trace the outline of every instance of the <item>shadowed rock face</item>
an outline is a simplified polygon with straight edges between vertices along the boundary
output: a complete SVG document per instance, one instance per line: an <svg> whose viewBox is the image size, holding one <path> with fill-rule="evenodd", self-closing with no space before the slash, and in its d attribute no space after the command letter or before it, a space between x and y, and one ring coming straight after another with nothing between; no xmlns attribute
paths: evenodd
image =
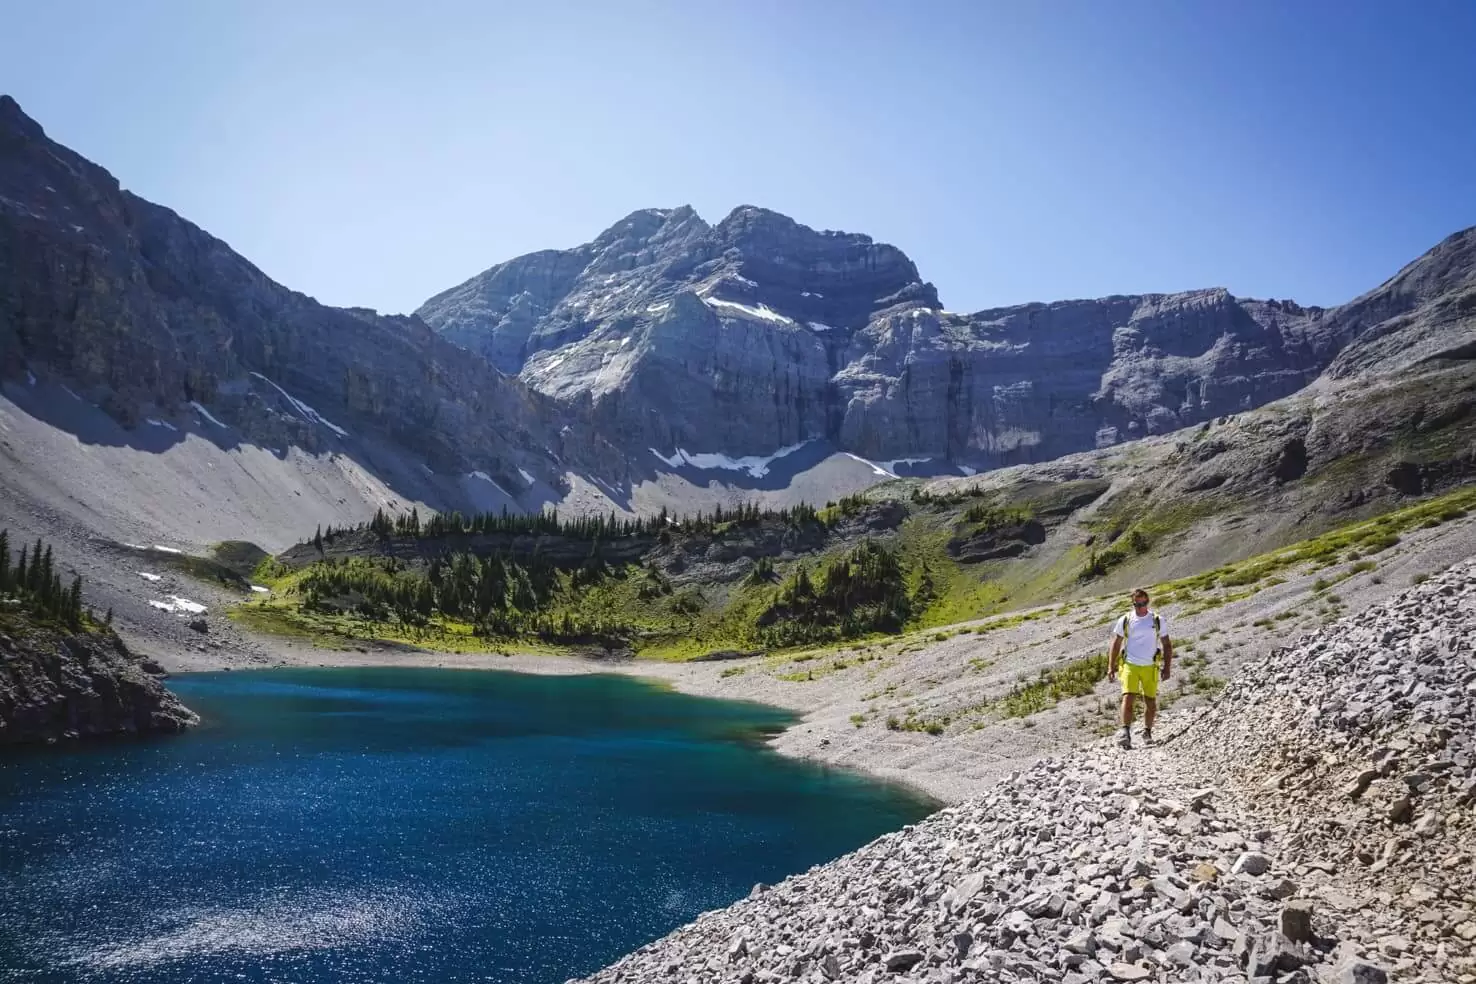
<svg viewBox="0 0 1476 984"><path fill-rule="evenodd" d="M124 191L109 173L54 142L8 97L0 97L0 372L15 377L28 365L45 365L76 385L80 394L131 426L153 408L169 410L198 400L226 423L268 446L287 440L313 451L346 450L366 430L414 448L436 469L464 472L481 470L511 485L519 468L553 483L559 471L553 460L567 412L445 340L418 319L331 308L273 282L228 246L170 211Z"/></svg>
<svg viewBox="0 0 1476 984"><path fill-rule="evenodd" d="M963 315L942 310L935 292L901 251L861 236L811 230L782 215L745 205L711 228L689 208L636 212L586 246L511 260L427 302L419 313L432 327L562 402L593 407L599 420L626 446L757 455L816 438L877 461L922 457L980 469L1040 460L1175 429L1257 406L1296 392L1318 377L1356 337L1360 341L1333 372L1380 370L1473 347L1473 233L1453 237L1378 290L1338 310L1304 308L1292 302L1241 300L1222 289L1024 305ZM1403 340L1418 336L1413 355Z"/></svg>
<svg viewBox="0 0 1476 984"><path fill-rule="evenodd" d="M71 634L21 623L13 616L0 621L0 746L53 741L68 738L179 732L200 719L180 703L111 632Z"/></svg>

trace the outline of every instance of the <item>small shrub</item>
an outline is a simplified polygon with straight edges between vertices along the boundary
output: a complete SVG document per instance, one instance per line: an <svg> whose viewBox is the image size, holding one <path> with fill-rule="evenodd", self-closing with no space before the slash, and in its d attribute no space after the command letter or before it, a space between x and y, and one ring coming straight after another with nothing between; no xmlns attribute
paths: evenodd
<svg viewBox="0 0 1476 984"><path fill-rule="evenodd" d="M897 731L901 730L901 721L894 715L889 715L886 720L885 725L888 731Z"/></svg>
<svg viewBox="0 0 1476 984"><path fill-rule="evenodd" d="M864 725L865 718L863 714L858 713L850 715L849 719L855 728L860 728Z"/></svg>

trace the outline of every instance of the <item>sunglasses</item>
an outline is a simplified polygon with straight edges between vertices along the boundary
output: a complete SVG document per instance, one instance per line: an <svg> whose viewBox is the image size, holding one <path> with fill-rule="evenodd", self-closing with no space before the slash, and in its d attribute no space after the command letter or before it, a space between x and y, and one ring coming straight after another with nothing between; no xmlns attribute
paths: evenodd
<svg viewBox="0 0 1476 984"><path fill-rule="evenodd" d="M1134 607L1146 607L1150 604L1148 600L1140 600L1134 599L1132 603Z"/></svg>

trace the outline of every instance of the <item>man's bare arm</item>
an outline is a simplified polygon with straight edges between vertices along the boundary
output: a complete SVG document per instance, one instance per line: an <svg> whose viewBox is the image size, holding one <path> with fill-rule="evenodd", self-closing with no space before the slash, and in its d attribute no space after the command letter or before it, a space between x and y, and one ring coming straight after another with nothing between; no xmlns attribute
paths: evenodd
<svg viewBox="0 0 1476 984"><path fill-rule="evenodd" d="M1113 639L1109 655L1108 672L1108 678L1111 679L1117 675L1118 660L1122 647L1122 638L1115 636Z"/></svg>
<svg viewBox="0 0 1476 984"><path fill-rule="evenodd" d="M1166 680L1170 678L1171 674L1171 666L1173 658L1173 648L1171 640L1168 636L1162 636L1162 642L1164 658L1161 675L1162 679Z"/></svg>

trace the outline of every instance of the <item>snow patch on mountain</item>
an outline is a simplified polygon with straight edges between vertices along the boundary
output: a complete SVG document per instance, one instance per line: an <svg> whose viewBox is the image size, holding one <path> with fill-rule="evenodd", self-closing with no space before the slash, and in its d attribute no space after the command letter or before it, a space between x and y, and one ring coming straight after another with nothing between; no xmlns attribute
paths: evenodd
<svg viewBox="0 0 1476 984"><path fill-rule="evenodd" d="M679 447L672 456L665 456L652 447L650 452L670 467L676 468L685 466L705 470L719 469L724 470L743 471L756 478L765 476L773 462L802 448L808 441L781 448L768 456L750 456L734 457L719 453L691 453Z"/></svg>
<svg viewBox="0 0 1476 984"><path fill-rule="evenodd" d="M505 496L512 498L508 492L498 483L494 480L484 471L479 470L468 473L466 477L470 479L477 479L489 483L499 492Z"/></svg>
<svg viewBox="0 0 1476 984"><path fill-rule="evenodd" d="M274 387L282 396L298 413L301 417L311 423L317 423L331 430L341 438L345 438L349 435L347 431L329 421L310 406L294 397L277 384L261 374L254 371L250 374Z"/></svg>
<svg viewBox="0 0 1476 984"><path fill-rule="evenodd" d="M885 468L881 464L869 460L849 452L841 452L846 456L871 468L875 474L881 477L896 478L895 474Z"/></svg>
<svg viewBox="0 0 1476 984"><path fill-rule="evenodd" d="M152 607L164 611L177 614L203 614L208 610L205 605L177 595L171 595L168 600L149 600L148 604Z"/></svg>
<svg viewBox="0 0 1476 984"><path fill-rule="evenodd" d="M704 296L702 300L710 307L740 312L754 318L784 325L791 325L796 324L793 320L761 304L756 307L737 302Z"/></svg>
<svg viewBox="0 0 1476 984"><path fill-rule="evenodd" d="M194 408L198 413L208 421L218 427L225 428L228 427L215 417L203 406L199 402L191 401L190 406Z"/></svg>

